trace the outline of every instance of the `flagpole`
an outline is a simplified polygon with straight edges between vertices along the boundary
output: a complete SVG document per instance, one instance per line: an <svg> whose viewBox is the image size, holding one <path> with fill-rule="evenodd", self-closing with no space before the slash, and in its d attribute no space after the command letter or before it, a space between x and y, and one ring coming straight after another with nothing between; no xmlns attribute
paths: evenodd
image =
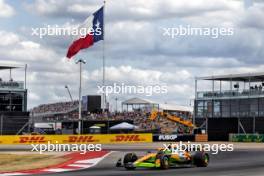
<svg viewBox="0 0 264 176"><path fill-rule="evenodd" d="M104 22L103 27L103 31L104 33L103 32L104 37L103 44L103 86L105 86L105 7L106 1L104 0L103 16L103 24ZM103 94L103 112L105 111L106 105L106 97L104 92Z"/></svg>
<svg viewBox="0 0 264 176"><path fill-rule="evenodd" d="M103 24L104 22L103 27L104 36L103 45L103 88L105 85L105 12L106 0L104 0L103 3L104 3L103 14ZM106 96L104 91L103 93L103 114L105 113L106 105ZM107 114L107 133L109 133L109 117Z"/></svg>

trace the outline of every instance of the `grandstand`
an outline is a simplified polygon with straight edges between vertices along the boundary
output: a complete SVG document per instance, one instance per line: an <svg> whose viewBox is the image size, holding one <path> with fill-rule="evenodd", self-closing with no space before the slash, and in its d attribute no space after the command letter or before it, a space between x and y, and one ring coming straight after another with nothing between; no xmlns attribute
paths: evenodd
<svg viewBox="0 0 264 176"><path fill-rule="evenodd" d="M133 99L135 103L141 102L140 106L131 105L131 101L124 101L129 102L132 107L131 111L113 112L106 112L94 113L86 111L82 111L83 132L89 132L88 128L91 126L95 126L99 124L102 128L102 132L108 132L107 128L119 122L128 122L135 125L139 127L136 131L145 132L164 133L168 134L173 133L190 133L190 129L184 125L166 118L158 117L152 120L148 117L150 117L151 108L149 110L150 104L144 100L139 99ZM77 128L78 114L78 101L74 101L72 102L60 102L56 103L39 105L39 106L32 109L31 115L35 123L45 122L48 123L52 122L55 123L62 123L62 128ZM162 111L169 112L185 119L191 119L191 111L186 111L186 107L181 109L181 106L170 106L175 108L168 108L169 106L161 106L163 107ZM154 108L159 107L157 103L154 104L158 106L153 106ZM70 129L74 134L74 129ZM143 106L142 102L146 102ZM65 129L60 130L65 132Z"/></svg>
<svg viewBox="0 0 264 176"><path fill-rule="evenodd" d="M43 117L53 117L54 115L58 115L62 114L63 115L68 114L78 109L79 102L76 100L77 101L64 102L60 102L48 104L43 104L33 108L31 111L31 117L32 115L35 119L33 120L40 120L41 122L41 119L37 119L38 117L42 118Z"/></svg>

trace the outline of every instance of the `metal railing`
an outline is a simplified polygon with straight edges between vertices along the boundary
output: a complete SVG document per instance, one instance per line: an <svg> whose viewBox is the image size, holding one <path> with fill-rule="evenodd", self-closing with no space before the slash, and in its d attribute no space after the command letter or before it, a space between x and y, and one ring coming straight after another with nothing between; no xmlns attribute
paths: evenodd
<svg viewBox="0 0 264 176"><path fill-rule="evenodd" d="M19 90L24 89L24 82L20 81L10 81L6 82L4 81L0 81L0 90L17 89Z"/></svg>
<svg viewBox="0 0 264 176"><path fill-rule="evenodd" d="M237 97L241 97L258 96L264 96L264 90L262 90L256 89L258 90L252 89L254 90L244 90L240 91L236 90L226 91L201 91L197 92L197 98L224 98Z"/></svg>

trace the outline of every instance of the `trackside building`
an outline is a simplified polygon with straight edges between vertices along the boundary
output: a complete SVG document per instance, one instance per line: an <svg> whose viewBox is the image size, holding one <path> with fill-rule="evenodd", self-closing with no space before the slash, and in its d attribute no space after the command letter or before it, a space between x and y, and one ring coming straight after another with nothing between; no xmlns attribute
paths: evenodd
<svg viewBox="0 0 264 176"><path fill-rule="evenodd" d="M14 69L23 69L23 67L18 66L0 65L0 72L1 70L0 79L0 135L18 134L27 124L29 120L29 114L27 111L27 89L25 84L26 82L26 66L25 69L25 81L19 81L13 78L12 74ZM8 73L9 77L4 77L4 75L7 75Z"/></svg>
<svg viewBox="0 0 264 176"><path fill-rule="evenodd" d="M194 113L194 122L199 126L206 128L209 136L209 140L228 140L228 133L264 133L264 72L260 73L236 74L201 77L195 78L195 90Z"/></svg>

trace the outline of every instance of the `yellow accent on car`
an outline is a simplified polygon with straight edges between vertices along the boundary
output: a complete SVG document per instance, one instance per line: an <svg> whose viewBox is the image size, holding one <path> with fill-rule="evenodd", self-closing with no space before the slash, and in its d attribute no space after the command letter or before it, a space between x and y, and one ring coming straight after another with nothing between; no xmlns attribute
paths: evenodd
<svg viewBox="0 0 264 176"><path fill-rule="evenodd" d="M155 162L156 167L160 167L160 159L157 159Z"/></svg>
<svg viewBox="0 0 264 176"><path fill-rule="evenodd" d="M134 163L137 163L142 162L150 158L155 156L157 154L153 153L149 153L151 154L148 154L145 156L139 159Z"/></svg>

